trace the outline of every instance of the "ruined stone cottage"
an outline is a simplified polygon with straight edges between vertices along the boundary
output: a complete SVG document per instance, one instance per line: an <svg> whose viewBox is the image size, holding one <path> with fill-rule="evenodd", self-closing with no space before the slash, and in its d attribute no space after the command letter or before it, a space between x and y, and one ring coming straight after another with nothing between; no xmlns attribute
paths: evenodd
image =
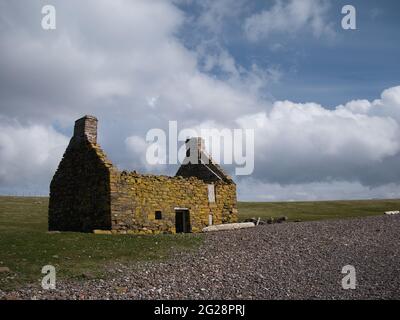
<svg viewBox="0 0 400 320"><path fill-rule="evenodd" d="M204 141L200 138L191 138L186 141L187 152L185 161L179 169L175 177L139 174L135 172L120 171L109 161L97 142L97 119L92 116L85 116L75 122L73 135L50 185L49 220L49 230L89 232L96 230L106 230L112 233L165 233L200 232L206 225L237 222L236 184L204 151ZM192 162L193 154L198 161Z"/></svg>

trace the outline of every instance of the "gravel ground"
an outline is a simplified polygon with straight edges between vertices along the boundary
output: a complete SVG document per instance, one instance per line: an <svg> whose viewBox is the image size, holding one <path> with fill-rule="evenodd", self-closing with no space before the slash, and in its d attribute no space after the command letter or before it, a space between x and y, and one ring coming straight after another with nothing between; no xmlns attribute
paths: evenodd
<svg viewBox="0 0 400 320"><path fill-rule="evenodd" d="M18 291L6 293L0 291L0 298L17 299L400 299L400 216L380 216L345 220L275 224L240 230L211 233L207 234L203 245L194 252L178 252L168 261L136 264L128 266L118 265L110 269L110 279L104 280L95 279L77 282L71 281L57 282L57 289L52 291L41 290L35 285ZM357 286L355 290L344 290L340 284L344 275L341 271L344 265L353 265L356 269Z"/></svg>

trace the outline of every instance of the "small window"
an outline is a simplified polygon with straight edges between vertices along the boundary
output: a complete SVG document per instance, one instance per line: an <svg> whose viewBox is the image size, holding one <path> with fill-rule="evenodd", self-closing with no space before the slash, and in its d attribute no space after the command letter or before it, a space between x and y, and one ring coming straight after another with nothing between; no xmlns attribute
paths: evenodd
<svg viewBox="0 0 400 320"><path fill-rule="evenodd" d="M162 212L160 211L155 211L155 219L157 220L161 220L162 218Z"/></svg>

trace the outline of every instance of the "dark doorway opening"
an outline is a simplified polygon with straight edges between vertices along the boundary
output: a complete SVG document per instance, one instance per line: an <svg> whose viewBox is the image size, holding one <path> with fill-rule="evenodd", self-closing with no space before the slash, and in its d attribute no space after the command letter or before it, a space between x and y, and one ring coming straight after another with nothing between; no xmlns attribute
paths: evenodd
<svg viewBox="0 0 400 320"><path fill-rule="evenodd" d="M176 214L175 217L175 221L176 233L190 233L191 231L190 219L189 210L185 210L179 209L180 210L175 210Z"/></svg>

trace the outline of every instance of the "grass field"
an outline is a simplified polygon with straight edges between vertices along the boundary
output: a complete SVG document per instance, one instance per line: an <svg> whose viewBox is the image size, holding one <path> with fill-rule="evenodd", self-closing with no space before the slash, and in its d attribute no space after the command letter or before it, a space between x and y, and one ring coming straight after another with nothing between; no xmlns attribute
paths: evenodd
<svg viewBox="0 0 400 320"><path fill-rule="evenodd" d="M201 243L202 235L194 236L185 234L148 236L132 235L115 236L75 233L69 233L51 234L47 233L47 214L48 198L0 197L0 267L8 267L12 273L0 273L0 289L7 289L16 287L25 283L37 281L42 278L41 269L44 265L55 265L57 272L57 278L66 278L101 277L105 277L105 267L111 263L133 261L144 261L162 259L168 257L172 250L189 250L197 247Z"/></svg>
<svg viewBox="0 0 400 320"><path fill-rule="evenodd" d="M400 200L353 200L351 201L330 201L308 202L240 202L238 207L240 215L240 220L253 217L260 218L287 216L290 221L300 220L303 221L346 218L365 216L382 215L385 211L400 210Z"/></svg>
<svg viewBox="0 0 400 320"><path fill-rule="evenodd" d="M169 235L147 236L126 235L116 236L75 233L69 233L51 234L47 233L47 214L48 198L0 197L0 267L8 267L12 272L0 272L0 289L8 289L30 282L38 281L42 277L41 268L45 265L50 264L56 267L58 278L74 278L78 279L89 276L96 277L106 277L105 266L116 262L143 261L163 259L169 256L172 250L191 250L198 247L203 239L202 235ZM400 200L375 200L373 201L345 201L311 202L263 203L240 202L239 207L240 219L255 217L267 218L286 215L290 220L315 220L333 218L344 218L360 216L379 215L388 210L400 210Z"/></svg>

